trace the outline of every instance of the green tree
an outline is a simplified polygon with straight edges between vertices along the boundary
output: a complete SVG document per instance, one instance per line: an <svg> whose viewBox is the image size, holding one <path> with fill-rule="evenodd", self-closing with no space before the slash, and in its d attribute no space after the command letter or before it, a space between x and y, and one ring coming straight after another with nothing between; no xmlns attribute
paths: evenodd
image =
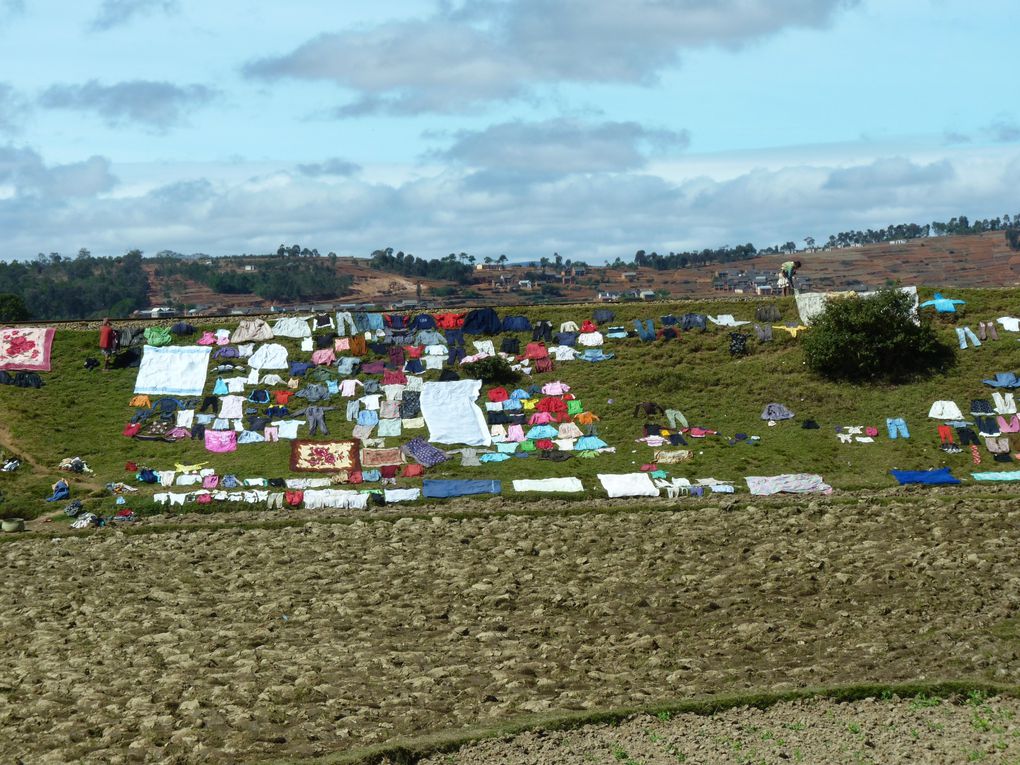
<svg viewBox="0 0 1020 765"><path fill-rule="evenodd" d="M816 373L830 380L856 382L904 382L949 369L955 362L955 352L952 346L941 341L929 320L915 317L912 297L898 290L884 289L868 299L855 296L830 300L824 312L814 320L811 331L805 337L803 348L807 364Z"/></svg>
<svg viewBox="0 0 1020 765"><path fill-rule="evenodd" d="M19 295L11 293L2 293L0 296L0 321L5 322L13 322L26 321L31 318L31 314L26 306L23 298Z"/></svg>

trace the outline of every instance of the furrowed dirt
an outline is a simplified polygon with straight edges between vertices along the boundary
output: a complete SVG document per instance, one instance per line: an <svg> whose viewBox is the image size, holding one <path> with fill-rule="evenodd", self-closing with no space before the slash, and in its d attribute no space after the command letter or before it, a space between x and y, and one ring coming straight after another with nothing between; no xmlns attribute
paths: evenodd
<svg viewBox="0 0 1020 765"><path fill-rule="evenodd" d="M780 704L767 709L739 708L711 715L637 716L618 726L586 726L574 731L525 733L512 739L485 741L467 746L455 754L440 754L422 760L422 765L590 765L600 763L654 765L747 763L753 765L782 765L786 763L962 763L966 762L1013 763L1020 754L1020 701L1013 698L971 698L949 701L927 698L886 700L868 699L851 703L837 703L823 699Z"/></svg>
<svg viewBox="0 0 1020 765"><path fill-rule="evenodd" d="M836 507L794 499L785 504L701 505L696 510L528 517L406 518L390 523L318 524L273 530L201 529L132 536L115 532L85 537L26 539L0 546L5 585L0 593L0 721L0 761L91 762L233 762L334 753L412 735L490 723L533 713L635 705L705 693L948 677L1016 682L1020 675L1016 638L1020 585L1015 562L1020 514L1009 500L977 499L941 504L920 498L879 505Z"/></svg>

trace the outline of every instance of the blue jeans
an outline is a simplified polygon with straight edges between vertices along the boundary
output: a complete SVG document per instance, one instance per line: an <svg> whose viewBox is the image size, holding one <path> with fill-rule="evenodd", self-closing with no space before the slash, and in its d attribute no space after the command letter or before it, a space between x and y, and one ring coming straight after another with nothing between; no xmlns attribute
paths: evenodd
<svg viewBox="0 0 1020 765"><path fill-rule="evenodd" d="M638 319L634 320L635 328L639 336L642 341L651 341L655 339L655 334L653 322L651 319L647 320L647 329L642 325L642 320Z"/></svg>
<svg viewBox="0 0 1020 765"><path fill-rule="evenodd" d="M981 347L981 342L978 338L969 327L956 328L956 333L958 337L960 349L967 349L967 340L970 340L972 347Z"/></svg>
<svg viewBox="0 0 1020 765"><path fill-rule="evenodd" d="M886 422L890 439L896 439L898 436L902 438L909 438L910 436L907 426L903 418L887 418Z"/></svg>

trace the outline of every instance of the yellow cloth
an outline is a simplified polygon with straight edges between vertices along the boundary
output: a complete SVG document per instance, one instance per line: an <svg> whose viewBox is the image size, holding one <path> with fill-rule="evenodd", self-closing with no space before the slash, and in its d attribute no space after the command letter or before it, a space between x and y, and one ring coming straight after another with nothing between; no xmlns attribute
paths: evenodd
<svg viewBox="0 0 1020 765"><path fill-rule="evenodd" d="M796 337L798 333L804 331L808 329L808 327L801 325L795 327L791 327L783 325L773 325L774 329L784 330L790 333L792 337Z"/></svg>

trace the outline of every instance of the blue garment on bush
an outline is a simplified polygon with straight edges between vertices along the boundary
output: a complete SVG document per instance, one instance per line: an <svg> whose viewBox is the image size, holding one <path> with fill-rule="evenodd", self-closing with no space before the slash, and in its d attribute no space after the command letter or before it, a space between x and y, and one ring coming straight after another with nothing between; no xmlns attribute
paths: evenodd
<svg viewBox="0 0 1020 765"><path fill-rule="evenodd" d="M409 329L414 330L432 330L436 329L436 323L434 317L429 314L420 314L411 321Z"/></svg>
<svg viewBox="0 0 1020 765"><path fill-rule="evenodd" d="M444 498L460 496L484 494L493 494L498 495L502 493L501 481L497 480L471 479L424 479L422 490L422 496L429 498Z"/></svg>
<svg viewBox="0 0 1020 765"><path fill-rule="evenodd" d="M462 329L463 334L480 334L491 335L496 334L500 331L501 323L496 311L491 308L482 308L469 311L465 319Z"/></svg>
<svg viewBox="0 0 1020 765"><path fill-rule="evenodd" d="M524 316L508 316L503 319L501 327L502 331L506 332L531 331L532 327L530 321Z"/></svg>
<svg viewBox="0 0 1020 765"><path fill-rule="evenodd" d="M961 484L960 480L951 475L951 468L946 467L937 469L922 471L891 470L890 472L900 485L911 484L938 485Z"/></svg>

